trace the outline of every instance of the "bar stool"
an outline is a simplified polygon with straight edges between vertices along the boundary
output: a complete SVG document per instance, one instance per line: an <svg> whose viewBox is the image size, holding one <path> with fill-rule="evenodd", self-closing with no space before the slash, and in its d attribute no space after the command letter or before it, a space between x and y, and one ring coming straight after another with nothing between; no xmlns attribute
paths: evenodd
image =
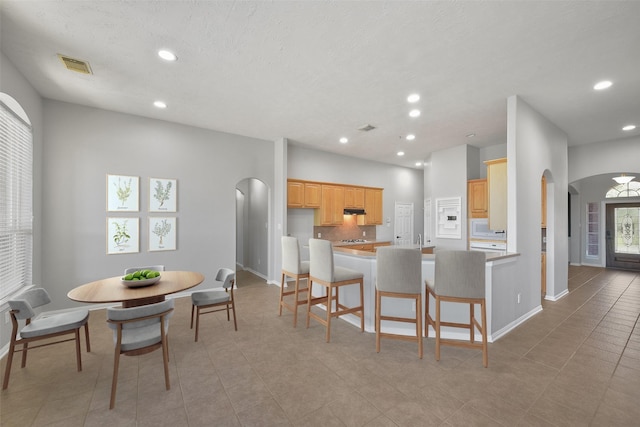
<svg viewBox="0 0 640 427"><path fill-rule="evenodd" d="M376 254L376 268L377 272L376 287L376 302L375 317L376 339L376 352L380 353L380 345L381 337L409 341L417 342L419 359L423 358L422 326L422 274L421 251L417 249L388 246L378 248ZM382 315L382 297L389 298L400 298L413 300L415 304L415 317L405 317ZM413 323L416 327L414 336L395 334L381 331L381 320L397 322Z"/></svg>
<svg viewBox="0 0 640 427"><path fill-rule="evenodd" d="M359 317L361 321L361 330L364 331L364 304L363 273L347 268L334 266L333 248L330 241L319 239L309 239L310 259L310 270L307 300L307 314L306 325L308 329L311 316L326 327L326 342L330 342L331 318L351 313ZM340 303L339 296L339 288L344 286L358 284L360 295L359 305L355 307L348 307ZM311 305L326 304L326 320L311 311ZM312 297L312 286L315 282L325 288L326 296ZM335 300L335 305L331 303Z"/></svg>
<svg viewBox="0 0 640 427"><path fill-rule="evenodd" d="M300 261L300 252L297 238L289 236L283 236L281 240L282 244L282 274L279 303L279 316L281 316L283 307L293 312L293 326L297 327L298 306L303 305L307 303L307 298L300 300L298 294L307 292L308 288L302 289L299 287L301 279L306 279L308 284L309 274L309 261ZM290 277L295 280L294 289L285 292L286 277ZM285 296L295 295L291 304L285 301Z"/></svg>
<svg viewBox="0 0 640 427"><path fill-rule="evenodd" d="M433 326L436 334L435 353L436 360L440 360L440 346L444 345L482 349L484 367L488 367L487 330L485 292L485 281L486 257L484 252L478 251L438 251L435 256L435 274L433 283L426 282L425 337L428 337L429 324ZM470 319L468 324L456 322L441 322L441 305L442 301L469 304L470 308ZM470 342L441 338L441 326L468 329L470 333ZM435 320L429 315L429 294L435 298L436 312ZM482 325L475 319L474 309L475 304L480 304ZM482 343L475 343L475 327L482 335Z"/></svg>

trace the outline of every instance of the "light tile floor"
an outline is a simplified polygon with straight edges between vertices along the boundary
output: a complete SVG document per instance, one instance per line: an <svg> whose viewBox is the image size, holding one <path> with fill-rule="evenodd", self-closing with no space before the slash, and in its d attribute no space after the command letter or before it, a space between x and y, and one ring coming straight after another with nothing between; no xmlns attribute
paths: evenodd
<svg viewBox="0 0 640 427"><path fill-rule="evenodd" d="M556 302L545 301L543 311L489 347L489 367L484 369L478 351L444 347L440 363L434 360L433 338L425 342L425 358L419 361L414 343L383 340L380 354L375 352L375 337L341 321L333 322L332 343L324 343L324 328L315 321L306 330L304 308L300 306L299 328L293 329L291 312L277 316L278 287L266 285L261 279L244 274L237 295L239 329L236 333L222 312L203 316L200 341L196 344L189 326L190 300L178 298L170 330L170 359L171 391L164 390L161 353L157 351L144 356L122 358L116 408L108 410L114 348L103 309L90 313L92 353L83 352L83 372L76 372L73 345L69 343L39 349L30 354L27 369L14 365L9 389L0 393L0 424L4 426L330 426L499 426L639 426L640 418L640 274L587 267L569 267L569 295Z"/></svg>

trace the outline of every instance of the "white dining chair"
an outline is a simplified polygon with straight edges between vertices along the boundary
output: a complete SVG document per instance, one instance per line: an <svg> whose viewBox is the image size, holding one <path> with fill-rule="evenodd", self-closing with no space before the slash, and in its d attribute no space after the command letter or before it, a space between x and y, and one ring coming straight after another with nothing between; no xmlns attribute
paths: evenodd
<svg viewBox="0 0 640 427"><path fill-rule="evenodd" d="M46 312L36 316L35 309L52 302L45 288L33 288L24 292L17 297L8 301L10 318L12 323L12 329L2 389L7 389L11 370L13 357L16 352L22 352L22 368L26 367L27 354L29 350L54 344L75 340L77 367L77 371L82 371L82 366L80 346L80 328L85 327L86 351L90 353L90 345L88 321L90 312L86 309L76 309L68 312L55 314ZM42 340L49 341L29 348L30 343ZM59 340L56 337L73 334L73 337ZM25 320L25 324L21 329L18 325L21 320ZM56 338L52 342L50 338Z"/></svg>
<svg viewBox="0 0 640 427"><path fill-rule="evenodd" d="M107 324L113 331L113 337L115 345L114 362L110 403L110 409L114 408L115 404L120 355L124 354L130 356L142 355L153 351L162 347L166 391L170 389L170 381L168 367L169 356L168 351L168 340L167 336L170 317L174 309L174 300L170 299L159 303L129 308L112 307L107 309Z"/></svg>

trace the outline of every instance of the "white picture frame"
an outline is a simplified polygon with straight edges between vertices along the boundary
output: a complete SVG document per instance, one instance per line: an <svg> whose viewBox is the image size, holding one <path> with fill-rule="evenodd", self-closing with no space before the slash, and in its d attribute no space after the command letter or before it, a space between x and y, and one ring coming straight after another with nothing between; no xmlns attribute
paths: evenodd
<svg viewBox="0 0 640 427"><path fill-rule="evenodd" d="M149 212L177 212L177 179L149 178Z"/></svg>
<svg viewBox="0 0 640 427"><path fill-rule="evenodd" d="M113 175L107 174L107 187L106 191L107 197L107 212L139 212L139 176Z"/></svg>
<svg viewBox="0 0 640 427"><path fill-rule="evenodd" d="M107 254L114 254L139 253L139 218L135 217L107 217L107 230L106 234L107 238Z"/></svg>
<svg viewBox="0 0 640 427"><path fill-rule="evenodd" d="M149 217L148 221L149 225L149 251L168 251L177 249L177 227L176 229L177 221L176 217Z"/></svg>

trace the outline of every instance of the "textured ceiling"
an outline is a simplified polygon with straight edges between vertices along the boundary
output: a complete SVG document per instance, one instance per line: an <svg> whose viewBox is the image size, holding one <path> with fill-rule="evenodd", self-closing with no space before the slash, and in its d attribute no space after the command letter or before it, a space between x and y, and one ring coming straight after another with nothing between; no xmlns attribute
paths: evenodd
<svg viewBox="0 0 640 427"><path fill-rule="evenodd" d="M570 146L640 135L640 1L439 2L381 2L115 1L29 1L1 0L1 49L43 97L269 140L285 137L294 143L356 157L412 167L431 152L464 143L480 147L506 142L506 98L517 94L568 134ZM94 75L83 75L66 70L56 55L60 53L90 62ZM420 118L408 118L407 94L419 92ZM174 50L180 59L174 63L165 63L155 54L160 47ZM595 93L593 83L605 78L614 81L612 89ZM169 104L166 110L156 110L151 103L158 98ZM632 122L639 128L632 132L621 132L621 127ZM367 123L377 128L367 133L356 130ZM412 143L403 138L410 132L417 136ZM337 142L342 135L351 139L347 145ZM394 155L399 149L407 153L402 159Z"/></svg>

